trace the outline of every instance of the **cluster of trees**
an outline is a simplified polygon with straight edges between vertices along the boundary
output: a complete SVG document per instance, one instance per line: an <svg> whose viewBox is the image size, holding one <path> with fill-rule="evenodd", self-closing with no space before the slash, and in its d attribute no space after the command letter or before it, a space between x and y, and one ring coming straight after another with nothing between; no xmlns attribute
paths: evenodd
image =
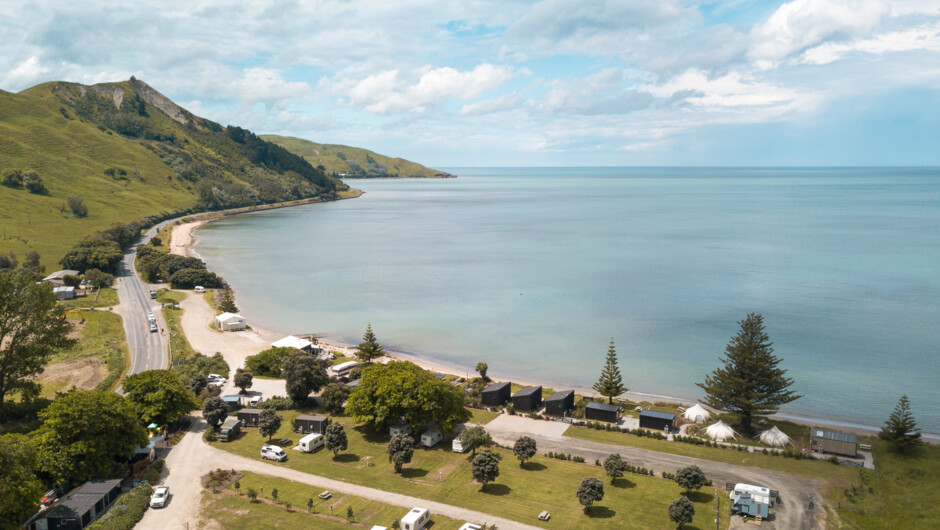
<svg viewBox="0 0 940 530"><path fill-rule="evenodd" d="M45 266L40 263L41 257L39 253L34 250L30 250L26 255L22 264L20 264L21 270L28 273L37 281L45 275ZM0 254L0 271L7 270L15 270L19 263L15 253L11 251L8 255Z"/></svg>
<svg viewBox="0 0 940 530"><path fill-rule="evenodd" d="M335 191L337 187L337 181L328 177L323 170L314 167L302 157L293 153L282 147L258 137L250 131L236 126L227 126L226 130L227 136L241 146L242 154L254 163L271 169L279 173L292 172L299 175L309 182L326 191Z"/></svg>
<svg viewBox="0 0 940 530"><path fill-rule="evenodd" d="M168 281L174 289L190 289L198 285L208 288L217 288L225 285L222 279L214 273L207 270L204 262L199 258L175 255L160 251L152 246L141 246L137 249L137 268L146 280L151 282L160 281Z"/></svg>
<svg viewBox="0 0 940 530"><path fill-rule="evenodd" d="M1 182L4 186L14 188L26 188L30 193L39 194L47 194L48 190L45 185L40 175L35 170L9 169L4 172Z"/></svg>
<svg viewBox="0 0 940 530"><path fill-rule="evenodd" d="M115 274L125 252L139 239L142 225L136 222L123 224L118 223L105 230L97 232L79 243L67 252L60 262L63 267L84 272L88 269L97 269L110 274Z"/></svg>
<svg viewBox="0 0 940 530"><path fill-rule="evenodd" d="M304 351L287 347L273 347L248 357L245 362L245 371L250 374L271 377L281 377L285 379L288 396L297 403L301 403L308 397L311 392L318 392L329 384L329 377L327 373L327 363L316 356Z"/></svg>

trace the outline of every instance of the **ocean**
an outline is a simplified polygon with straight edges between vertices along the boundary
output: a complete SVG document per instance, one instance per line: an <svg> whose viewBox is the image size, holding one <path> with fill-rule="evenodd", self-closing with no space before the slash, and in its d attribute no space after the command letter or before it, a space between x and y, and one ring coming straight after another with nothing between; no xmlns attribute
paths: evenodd
<svg viewBox="0 0 940 530"><path fill-rule="evenodd" d="M625 384L632 390L695 400L703 394L694 384L718 366L725 347L748 312L762 313L776 352L802 398L782 408L784 413L880 427L903 393L910 397L916 419L927 433L940 433L940 168L448 168L459 179L349 181L366 192L361 198L232 216L199 229L196 251L233 285L241 311L252 325L285 333L323 333L336 340L358 343L368 323L386 347L442 362L471 373L478 360L488 362L491 376L543 382L557 388L590 386L598 376L611 337L615 340Z"/></svg>

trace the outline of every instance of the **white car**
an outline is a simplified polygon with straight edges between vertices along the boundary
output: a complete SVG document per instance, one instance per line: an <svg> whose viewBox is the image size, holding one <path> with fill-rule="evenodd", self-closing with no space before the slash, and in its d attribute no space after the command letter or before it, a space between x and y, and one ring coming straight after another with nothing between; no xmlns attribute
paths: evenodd
<svg viewBox="0 0 940 530"><path fill-rule="evenodd" d="M252 397L251 397L249 401L249 405L252 407L257 407L263 400L263 399L261 395L257 395Z"/></svg>
<svg viewBox="0 0 940 530"><path fill-rule="evenodd" d="M161 507L161 508L165 506L167 499L169 495L169 486L160 486L155 489L151 497L150 502L150 506L153 508Z"/></svg>

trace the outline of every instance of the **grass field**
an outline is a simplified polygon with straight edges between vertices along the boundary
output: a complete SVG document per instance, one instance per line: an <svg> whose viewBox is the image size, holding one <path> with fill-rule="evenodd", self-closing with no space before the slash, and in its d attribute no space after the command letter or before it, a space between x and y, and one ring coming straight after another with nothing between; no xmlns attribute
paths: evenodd
<svg viewBox="0 0 940 530"><path fill-rule="evenodd" d="M109 391L116 388L125 370L129 356L129 351L125 340L122 317L112 312L100 310L83 311L85 322L80 332L78 344L72 348L55 354L50 359L50 363L64 362L93 357L98 358L105 362L108 369L108 377L97 386L97 390ZM56 384L51 384L48 390L44 384L43 395L53 395ZM68 315L69 321L78 322L79 318L76 314Z"/></svg>
<svg viewBox="0 0 940 530"><path fill-rule="evenodd" d="M556 460L538 456L522 468L509 450L496 450L503 458L498 479L484 490L472 481L468 456L451 452L448 440L431 450L419 449L401 475L396 474L385 453L387 437L364 426L357 426L348 418L334 418L346 427L350 447L335 459L329 451L321 450L313 454L302 454L290 450L288 461L278 464L306 472L380 489L446 503L550 528L674 528L667 516L667 505L679 496L680 490L675 483L656 477L630 475L612 485L605 479L606 496L590 514L585 514L574 495L583 477L593 476L604 479L603 469L593 465ZM255 429L248 428L236 441L228 443L215 442L216 447L258 460L260 447L265 441ZM695 522L686 528L702 527L713 522L714 493L704 490L693 495L697 513ZM300 437L290 431L291 421L299 412L283 411L283 427L273 438L287 437L292 447ZM549 523L539 522L536 517L541 510L549 510L553 516ZM727 503L723 503L725 513L721 519L727 524Z"/></svg>
<svg viewBox="0 0 940 530"><path fill-rule="evenodd" d="M472 416L469 422L477 424L484 425L496 418L500 414L486 410L471 408L469 408Z"/></svg>
<svg viewBox="0 0 940 530"><path fill-rule="evenodd" d="M845 527L856 529L908 528L936 528L940 517L940 505L937 501L940 488L940 445L926 445L921 452L911 456L903 456L890 451L885 443L876 440L872 443L876 470L863 470L849 488L831 488L826 491L826 497L831 505L837 507L836 514Z"/></svg>
<svg viewBox="0 0 940 530"><path fill-rule="evenodd" d="M167 325L170 341L170 356L171 360L176 360L194 355L196 352L189 343L182 328L181 321L182 309L168 305L163 308L163 312ZM158 293L157 301L168 304L174 302L179 302L186 298L187 294L183 292L161 289Z"/></svg>
<svg viewBox="0 0 940 530"><path fill-rule="evenodd" d="M234 494L234 485L230 485L224 495L203 494L203 514L212 514L212 519L220 523L223 528L241 528L248 529L292 526L296 528L349 528L346 517L348 507L353 509L353 522L368 526L377 525L391 528L393 523L407 513L408 509L362 498L338 493L328 500L321 500L317 496L322 490L306 485L279 478L245 472L245 476L240 480L240 496ZM433 529L457 529L463 522L432 513ZM260 493L263 486L265 503L251 503L245 494L249 487ZM277 488L279 505L270 504L271 500L270 492ZM308 514L307 499L314 499L313 514ZM286 502L292 505L291 513L286 510Z"/></svg>
<svg viewBox="0 0 940 530"><path fill-rule="evenodd" d="M58 305L66 309L94 307L103 308L113 307L119 305L119 300L116 291L111 288L103 288L94 294L88 296L67 300L59 301Z"/></svg>

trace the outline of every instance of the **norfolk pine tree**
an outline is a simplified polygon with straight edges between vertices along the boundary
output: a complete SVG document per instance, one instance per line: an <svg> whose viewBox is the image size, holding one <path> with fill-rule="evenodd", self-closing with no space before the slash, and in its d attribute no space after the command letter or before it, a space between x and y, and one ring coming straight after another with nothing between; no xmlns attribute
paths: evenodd
<svg viewBox="0 0 940 530"><path fill-rule="evenodd" d="M695 383L707 393L703 403L713 408L741 414L741 427L746 431L750 430L752 416L760 414L772 414L778 412L780 406L802 397L787 389L792 385L793 380L785 376L787 370L777 367L782 360L773 355L773 345L764 329L763 319L760 314L750 313L740 323L740 330L725 347L725 358L721 359L723 365L705 378L705 383Z"/></svg>
<svg viewBox="0 0 940 530"><path fill-rule="evenodd" d="M593 389L602 395L609 398L609 403L612 404L613 397L618 396L629 390L623 385L622 378L618 365L617 357L613 337L611 339L604 368L602 370L599 380L593 385Z"/></svg>
<svg viewBox="0 0 940 530"><path fill-rule="evenodd" d="M365 334L363 336L363 342L358 345L358 350L355 355L364 363L371 363L373 360L383 356L385 352L381 344L379 344L371 328L371 324L368 324Z"/></svg>
<svg viewBox="0 0 940 530"><path fill-rule="evenodd" d="M916 422L910 410L910 405L907 395L902 395L897 405L879 434L879 438L888 442L897 453L905 454L922 444L920 428L916 427Z"/></svg>

